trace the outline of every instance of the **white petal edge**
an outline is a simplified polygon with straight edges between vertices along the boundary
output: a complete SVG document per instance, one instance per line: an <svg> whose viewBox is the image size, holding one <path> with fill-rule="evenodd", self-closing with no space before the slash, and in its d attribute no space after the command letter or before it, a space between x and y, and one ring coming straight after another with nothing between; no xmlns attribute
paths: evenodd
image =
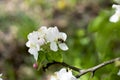
<svg viewBox="0 0 120 80"><path fill-rule="evenodd" d="M42 26L37 30L43 33L46 33L47 31L47 27L46 26Z"/></svg>
<svg viewBox="0 0 120 80"><path fill-rule="evenodd" d="M1 78L3 74L1 72L0 76L0 80L4 80Z"/></svg>
<svg viewBox="0 0 120 80"><path fill-rule="evenodd" d="M50 80L56 80L58 79L54 76L51 76Z"/></svg>
<svg viewBox="0 0 120 80"><path fill-rule="evenodd" d="M62 32L59 33L59 38L63 39L64 41L68 38L67 37L66 33Z"/></svg>
<svg viewBox="0 0 120 80"><path fill-rule="evenodd" d="M64 43L59 43L61 44L58 44L60 48L61 49L65 51L68 50L68 46Z"/></svg>
<svg viewBox="0 0 120 80"><path fill-rule="evenodd" d="M120 5L113 4L112 7L113 8L118 9L119 11Z"/></svg>
<svg viewBox="0 0 120 80"><path fill-rule="evenodd" d="M31 43L29 40L27 43L26 41L26 46L29 47L30 47L30 43Z"/></svg>
<svg viewBox="0 0 120 80"><path fill-rule="evenodd" d="M118 16L114 14L114 15L110 17L110 22L114 22L115 23L119 20L119 16Z"/></svg>
<svg viewBox="0 0 120 80"><path fill-rule="evenodd" d="M72 74L72 71L70 70L67 71L65 68L62 68L61 70L55 73L57 76L59 80L77 80L76 77L75 78Z"/></svg>
<svg viewBox="0 0 120 80"><path fill-rule="evenodd" d="M47 42L52 42L56 39L58 32L55 31L57 30L51 27L49 27L47 33L46 34L46 38Z"/></svg>
<svg viewBox="0 0 120 80"><path fill-rule="evenodd" d="M2 74L2 72L0 75L1 78Z"/></svg>
<svg viewBox="0 0 120 80"><path fill-rule="evenodd" d="M38 50L35 48L30 48L28 51L29 53L33 55L35 60L37 61L38 57Z"/></svg>
<svg viewBox="0 0 120 80"><path fill-rule="evenodd" d="M119 72L118 71L117 75L120 76L120 69Z"/></svg>
<svg viewBox="0 0 120 80"><path fill-rule="evenodd" d="M51 42L50 45L50 49L54 51L57 51L58 50L57 43L55 42Z"/></svg>

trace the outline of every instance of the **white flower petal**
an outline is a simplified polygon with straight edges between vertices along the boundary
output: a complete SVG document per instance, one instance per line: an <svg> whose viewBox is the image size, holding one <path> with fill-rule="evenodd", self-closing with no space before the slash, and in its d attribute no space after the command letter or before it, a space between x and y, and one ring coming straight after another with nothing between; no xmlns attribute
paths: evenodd
<svg viewBox="0 0 120 80"><path fill-rule="evenodd" d="M118 71L117 75L120 76L120 69L119 72Z"/></svg>
<svg viewBox="0 0 120 80"><path fill-rule="evenodd" d="M112 22L117 23L115 22L119 21L120 17L120 5L113 4L112 8L115 8L115 14L114 12L113 16L110 17L109 21Z"/></svg>
<svg viewBox="0 0 120 80"><path fill-rule="evenodd" d="M43 45L45 43L45 39L42 38L38 40L38 44L41 45Z"/></svg>
<svg viewBox="0 0 120 80"><path fill-rule="evenodd" d="M27 43L26 41L26 46L29 47L30 47L30 41L28 41Z"/></svg>
<svg viewBox="0 0 120 80"><path fill-rule="evenodd" d="M114 16L110 17L110 21L116 23L119 19L120 18L116 15L112 15Z"/></svg>
<svg viewBox="0 0 120 80"><path fill-rule="evenodd" d="M46 26L42 26L37 30L46 31L47 29L47 27Z"/></svg>
<svg viewBox="0 0 120 80"><path fill-rule="evenodd" d="M112 7L113 8L120 10L118 9L120 9L120 5L113 4Z"/></svg>
<svg viewBox="0 0 120 80"><path fill-rule="evenodd" d="M64 42L67 38L67 37L66 33L60 32L59 34L59 38L64 40Z"/></svg>
<svg viewBox="0 0 120 80"><path fill-rule="evenodd" d="M2 77L2 73L1 72L0 76L0 80L4 80L1 78Z"/></svg>
<svg viewBox="0 0 120 80"><path fill-rule="evenodd" d="M59 34L59 32L57 28L58 27L49 27L47 32L46 35L46 39L48 42L52 42L56 40Z"/></svg>
<svg viewBox="0 0 120 80"><path fill-rule="evenodd" d="M56 42L51 42L50 45L50 49L54 51L57 51L58 49Z"/></svg>
<svg viewBox="0 0 120 80"><path fill-rule="evenodd" d="M40 45L38 44L36 44L35 48L36 48L38 52L40 49Z"/></svg>
<svg viewBox="0 0 120 80"><path fill-rule="evenodd" d="M71 70L67 70L64 68L61 69L61 70L55 73L57 76L58 80L78 80L72 75L72 71Z"/></svg>
<svg viewBox="0 0 120 80"><path fill-rule="evenodd" d="M59 31L56 25L54 28L53 26L54 31L57 33L59 33Z"/></svg>
<svg viewBox="0 0 120 80"><path fill-rule="evenodd" d="M46 39L49 43L50 42L54 41L56 37L54 31L53 32L52 28L49 28L47 33L46 34Z"/></svg>
<svg viewBox="0 0 120 80"><path fill-rule="evenodd" d="M53 76L51 76L50 80L58 80L57 77Z"/></svg>
<svg viewBox="0 0 120 80"><path fill-rule="evenodd" d="M47 32L47 27L46 26L42 26L38 29L38 33L39 32L43 35L41 36L45 36L45 35Z"/></svg>
<svg viewBox="0 0 120 80"><path fill-rule="evenodd" d="M64 43L60 43L58 44L60 48L61 49L65 51L68 50L68 46Z"/></svg>
<svg viewBox="0 0 120 80"><path fill-rule="evenodd" d="M37 61L38 57L38 50L35 48L31 48L27 51L33 55L35 60Z"/></svg>
<svg viewBox="0 0 120 80"><path fill-rule="evenodd" d="M2 74L2 72L0 75L1 78Z"/></svg>

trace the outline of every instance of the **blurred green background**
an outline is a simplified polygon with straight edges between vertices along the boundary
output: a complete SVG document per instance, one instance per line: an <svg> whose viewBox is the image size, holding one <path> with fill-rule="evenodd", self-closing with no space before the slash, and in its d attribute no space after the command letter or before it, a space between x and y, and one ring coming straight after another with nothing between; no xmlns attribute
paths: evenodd
<svg viewBox="0 0 120 80"><path fill-rule="evenodd" d="M35 61L33 57L33 56L28 53L28 49L25 45L27 38L28 33L33 32L31 31L36 30L41 26L58 26L58 27L62 32L66 32L68 36L68 38L66 42L69 47L69 49L67 52L63 52L64 62L68 63L69 64L80 68L85 69L92 67L105 61L118 57L120 57L120 22L114 23L109 22L109 19L112 14L114 14L114 10L112 8L112 4L115 3L111 0L0 0L0 73L3 73L3 79L6 80L49 80L49 75L50 71L55 71L53 67L59 70L58 67L60 65L55 65L52 67L48 68L48 71L44 72L43 70L38 71L32 67L32 66ZM112 64L100 69L96 72L94 76L91 80L119 80L120 78L117 74L117 73L119 69L119 62L114 63L116 64ZM79 79L82 80L88 80L90 75L91 74L86 74Z"/></svg>

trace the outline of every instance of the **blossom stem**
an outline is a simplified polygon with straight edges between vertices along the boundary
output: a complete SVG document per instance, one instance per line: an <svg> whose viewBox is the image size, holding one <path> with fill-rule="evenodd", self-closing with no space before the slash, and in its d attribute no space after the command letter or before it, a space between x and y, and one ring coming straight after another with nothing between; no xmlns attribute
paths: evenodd
<svg viewBox="0 0 120 80"><path fill-rule="evenodd" d="M80 70L80 74L76 76L78 78L87 73L90 72L94 75L95 71L109 64L111 64L117 61L120 61L120 57L113 59L102 63L98 65L91 68L89 68L85 70Z"/></svg>
<svg viewBox="0 0 120 80"><path fill-rule="evenodd" d="M43 70L45 70L52 65L56 64L60 64L61 65L69 68L78 72L80 71L80 69L76 67L69 65L64 62L59 62L53 61L52 63L48 63L44 68L43 66Z"/></svg>

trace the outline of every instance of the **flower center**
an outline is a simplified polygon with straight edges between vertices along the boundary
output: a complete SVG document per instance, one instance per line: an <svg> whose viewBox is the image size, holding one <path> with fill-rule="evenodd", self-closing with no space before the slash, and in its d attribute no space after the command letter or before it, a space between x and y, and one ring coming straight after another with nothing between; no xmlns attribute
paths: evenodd
<svg viewBox="0 0 120 80"><path fill-rule="evenodd" d="M60 43L64 43L66 41L62 40L64 39L58 38L58 42Z"/></svg>

